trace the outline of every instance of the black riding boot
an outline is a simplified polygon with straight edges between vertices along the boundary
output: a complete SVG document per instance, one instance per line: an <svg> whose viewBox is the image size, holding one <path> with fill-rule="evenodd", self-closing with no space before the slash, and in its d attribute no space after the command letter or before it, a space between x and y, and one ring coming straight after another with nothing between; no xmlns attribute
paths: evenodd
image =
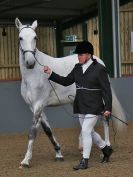
<svg viewBox="0 0 133 177"><path fill-rule="evenodd" d="M107 146L107 144L102 150L104 156L101 162L101 163L105 163L109 162L109 159L111 155L113 152L113 150L111 146Z"/></svg>
<svg viewBox="0 0 133 177"><path fill-rule="evenodd" d="M88 159L86 158L82 158L79 164L73 167L74 170L85 169L89 168L88 167Z"/></svg>

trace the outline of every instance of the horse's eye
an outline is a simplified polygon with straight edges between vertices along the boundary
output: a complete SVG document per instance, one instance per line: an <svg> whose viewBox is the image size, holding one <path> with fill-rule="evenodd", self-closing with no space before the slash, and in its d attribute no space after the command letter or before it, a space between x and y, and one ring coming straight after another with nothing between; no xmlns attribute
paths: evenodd
<svg viewBox="0 0 133 177"><path fill-rule="evenodd" d="M23 38L21 37L19 37L19 40L23 40Z"/></svg>

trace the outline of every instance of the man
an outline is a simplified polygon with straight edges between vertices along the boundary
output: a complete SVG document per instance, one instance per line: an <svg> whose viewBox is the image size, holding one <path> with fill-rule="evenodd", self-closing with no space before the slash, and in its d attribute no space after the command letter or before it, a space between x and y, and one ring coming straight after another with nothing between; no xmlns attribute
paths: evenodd
<svg viewBox="0 0 133 177"><path fill-rule="evenodd" d="M76 94L74 102L74 113L79 114L79 119L81 126L81 130L83 142L83 154L81 160L79 164L73 167L74 170L85 169L89 168L88 167L88 161L90 156L92 144L92 140L93 141L101 148L104 155L102 162L107 161L108 161L110 156L112 153L112 149L108 147L102 139L99 134L94 131L94 128L98 119L99 115L103 114L106 118L110 115L112 107L112 95L108 78L107 72L105 67L97 62L93 57L93 46L90 42L86 41L83 41L78 44L76 48L75 53L79 55L78 56L79 63L75 65L75 66L71 72L65 77L59 75L53 72L48 66L44 66L44 72L45 72L50 75L49 79L55 82L64 86L72 85L75 81L76 87Z"/></svg>

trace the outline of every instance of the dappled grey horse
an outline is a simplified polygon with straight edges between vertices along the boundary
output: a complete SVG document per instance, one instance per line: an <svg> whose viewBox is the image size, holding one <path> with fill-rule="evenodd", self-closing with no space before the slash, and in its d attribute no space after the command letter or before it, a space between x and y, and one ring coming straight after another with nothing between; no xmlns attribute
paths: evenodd
<svg viewBox="0 0 133 177"><path fill-rule="evenodd" d="M37 21L35 21L30 25L23 25L17 17L15 23L19 31L19 61L22 78L21 89L21 94L25 101L29 106L33 114L33 123L29 132L28 148L24 158L21 162L21 167L25 166L29 166L32 157L32 153L33 143L35 139L37 134L37 130L41 124L44 131L50 140L54 147L56 154L56 159L64 159L62 154L60 145L53 134L47 118L45 112L44 107L52 105L54 106L72 102L67 95L71 95L75 96L76 88L74 84L67 87L67 88L48 80L48 76L43 71L43 66L48 65L51 69L59 74L64 76L68 74L72 70L74 66L78 61L77 55L73 55L61 58L54 58L43 53L36 48L36 43L37 37L35 31L37 25ZM113 90L113 113L117 116L124 120L125 120L125 116L123 112L122 108ZM105 140L107 144L110 144L109 139L109 128L107 122L103 120L104 124ZM99 62L104 65L102 61L98 57L94 56L97 60ZM115 121L119 129L122 124L118 122L120 121Z"/></svg>

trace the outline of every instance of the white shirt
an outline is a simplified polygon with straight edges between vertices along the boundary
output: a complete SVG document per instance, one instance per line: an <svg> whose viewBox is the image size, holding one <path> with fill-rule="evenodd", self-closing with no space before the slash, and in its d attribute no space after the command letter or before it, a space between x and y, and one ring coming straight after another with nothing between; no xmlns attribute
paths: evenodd
<svg viewBox="0 0 133 177"><path fill-rule="evenodd" d="M86 63L82 65L82 68L83 74L87 69L93 62L90 58Z"/></svg>

